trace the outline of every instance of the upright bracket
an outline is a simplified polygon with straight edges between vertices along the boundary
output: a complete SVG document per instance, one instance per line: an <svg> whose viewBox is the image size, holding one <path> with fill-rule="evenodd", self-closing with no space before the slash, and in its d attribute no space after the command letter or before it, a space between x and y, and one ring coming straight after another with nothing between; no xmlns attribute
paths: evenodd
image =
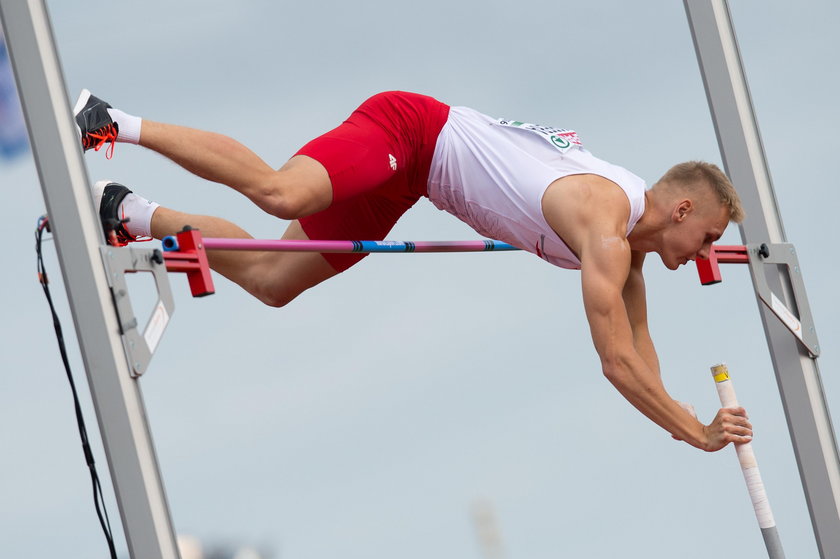
<svg viewBox="0 0 840 559"><path fill-rule="evenodd" d="M721 246L713 245L708 259L697 259L696 264L702 285L709 285L723 281L719 268L719 263L745 263L750 265L755 291L761 300L779 319L786 328L803 344L812 358L819 357L820 350L813 319L806 295L798 260L795 249L791 243L756 243L743 246ZM770 288L766 275L766 265L782 265L787 267L795 310L790 309Z"/></svg>
<svg viewBox="0 0 840 559"><path fill-rule="evenodd" d="M772 244L748 245L749 262L756 292L763 302L799 340L809 352L811 358L819 357L820 350L813 320L795 250L791 243L774 243ZM796 310L789 309L771 289L768 284L765 265L785 265L788 270L788 277L792 290L792 297ZM798 318L794 312L798 312Z"/></svg>
<svg viewBox="0 0 840 559"><path fill-rule="evenodd" d="M138 377L145 372L174 310L174 302L162 253L157 249L146 249L130 246L120 247L104 246L100 248L108 282L118 317L119 329L132 377ZM151 272L157 289L158 299L151 316L141 335L139 329L139 324L132 307L125 276L126 272Z"/></svg>
<svg viewBox="0 0 840 559"><path fill-rule="evenodd" d="M214 288L207 257L199 230L186 228L175 237L182 250L178 253L162 252L158 249L146 249L133 246L116 247L107 245L100 248L108 282L119 321L119 331L128 360L131 376L137 378L145 372L174 310L174 300L169 283L167 272L186 272L192 295L198 297L213 294ZM149 321L141 334L139 330L139 324L131 304L125 273L152 272L157 290L158 298Z"/></svg>

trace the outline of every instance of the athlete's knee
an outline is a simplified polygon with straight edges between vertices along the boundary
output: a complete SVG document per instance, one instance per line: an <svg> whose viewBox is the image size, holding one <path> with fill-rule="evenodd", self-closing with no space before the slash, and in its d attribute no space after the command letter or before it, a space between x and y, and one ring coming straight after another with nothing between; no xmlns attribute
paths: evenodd
<svg viewBox="0 0 840 559"><path fill-rule="evenodd" d="M332 192L329 179L304 172L297 168L288 168L284 167L274 172L267 178L262 186L262 206L265 211L279 218L290 220L313 214L326 208L330 205L332 198Z"/></svg>
<svg viewBox="0 0 840 559"><path fill-rule="evenodd" d="M260 186L258 203L264 211L281 219L296 219L305 205L305 193L299 192L302 185L298 184L283 170L273 172L264 179Z"/></svg>
<svg viewBox="0 0 840 559"><path fill-rule="evenodd" d="M333 276L338 272L318 253L301 253L267 252L258 254L243 273L244 281L240 283L248 292L265 304L272 307L282 307L287 305L307 290ZM305 238L297 222L292 222L283 239L300 239Z"/></svg>
<svg viewBox="0 0 840 559"><path fill-rule="evenodd" d="M306 289L298 288L289 282L282 279L272 279L264 278L263 281L254 282L246 288L250 293L267 306L278 308L286 306Z"/></svg>
<svg viewBox="0 0 840 559"><path fill-rule="evenodd" d="M249 265L243 266L238 269L240 276L234 279L250 294L263 303L272 307L283 307L296 298L302 290L294 288L295 282L290 282L285 272L273 263L280 262L276 257L279 253L266 253L253 260Z"/></svg>
<svg viewBox="0 0 840 559"><path fill-rule="evenodd" d="M259 300L268 306L276 308L281 308L292 302L300 293L293 293L282 291L268 291L266 292L254 294Z"/></svg>

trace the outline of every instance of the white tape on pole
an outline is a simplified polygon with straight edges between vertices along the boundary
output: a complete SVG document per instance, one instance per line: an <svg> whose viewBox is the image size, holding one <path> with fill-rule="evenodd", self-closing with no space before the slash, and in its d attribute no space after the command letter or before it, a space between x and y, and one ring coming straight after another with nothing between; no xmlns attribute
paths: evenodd
<svg viewBox="0 0 840 559"><path fill-rule="evenodd" d="M776 526L752 446L750 442L735 444L736 451L760 528L764 529ZM711 367L722 408L739 407L732 382L729 376L728 369L724 363Z"/></svg>

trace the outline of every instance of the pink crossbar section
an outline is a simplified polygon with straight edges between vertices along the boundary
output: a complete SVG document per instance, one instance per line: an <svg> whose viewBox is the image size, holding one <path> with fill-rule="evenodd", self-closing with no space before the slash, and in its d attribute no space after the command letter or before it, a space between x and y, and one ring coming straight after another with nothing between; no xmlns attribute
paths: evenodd
<svg viewBox="0 0 840 559"><path fill-rule="evenodd" d="M205 250L241 250L334 253L363 252L469 252L519 250L510 245L496 241L422 241L414 242L378 241L309 240L279 240L251 239L205 238L203 242Z"/></svg>

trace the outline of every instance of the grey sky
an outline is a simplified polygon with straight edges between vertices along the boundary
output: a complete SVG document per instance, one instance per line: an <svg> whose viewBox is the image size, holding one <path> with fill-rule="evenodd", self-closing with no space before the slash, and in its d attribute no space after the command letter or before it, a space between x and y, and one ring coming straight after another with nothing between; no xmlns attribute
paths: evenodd
<svg viewBox="0 0 840 559"><path fill-rule="evenodd" d="M214 297L192 300L183 277L172 277L178 309L142 385L176 528L209 543L231 541L265 545L282 558L480 557L470 512L477 499L493 504L509 559L643 557L762 556L762 541L732 448L709 455L676 441L637 412L602 377L583 314L578 273L557 269L528 254L376 255L281 310L265 308L219 276ZM653 182L672 164L686 159L720 160L682 3L678 2L391 2L153 2L128 4L108 2L49 2L71 103L83 86L129 113L230 134L278 167L304 142L334 126L370 94L390 88L417 91L496 116L574 128L594 153ZM2 232L7 246L0 324L0 417L4 460L0 486L0 546L9 557L105 557L107 550L96 520L70 398L36 272L30 234L45 207L31 160L0 166ZM836 2L731 1L731 8L788 237L797 247L823 351L820 364L829 404L840 414L837 347L840 305L832 246L840 197L832 164L840 115L836 107L839 6ZM755 449L788 557L814 557L816 552L790 441L746 267L726 266L722 285L701 288L692 267L669 273L653 255L646 265L650 321L667 388L675 398L692 402L707 423L719 406L708 366L726 360L756 430ZM150 152L118 144L113 161L92 153L86 156L91 179L112 178L169 207L228 217L259 237L279 236L285 226L230 190L200 180ZM422 200L389 235L398 241L476 238L464 225ZM116 533L122 535L78 352L72 353ZM47 245L48 265L71 347L75 340L52 245ZM722 243L738 244L738 229L730 227ZM151 286L135 281L140 302Z"/></svg>

